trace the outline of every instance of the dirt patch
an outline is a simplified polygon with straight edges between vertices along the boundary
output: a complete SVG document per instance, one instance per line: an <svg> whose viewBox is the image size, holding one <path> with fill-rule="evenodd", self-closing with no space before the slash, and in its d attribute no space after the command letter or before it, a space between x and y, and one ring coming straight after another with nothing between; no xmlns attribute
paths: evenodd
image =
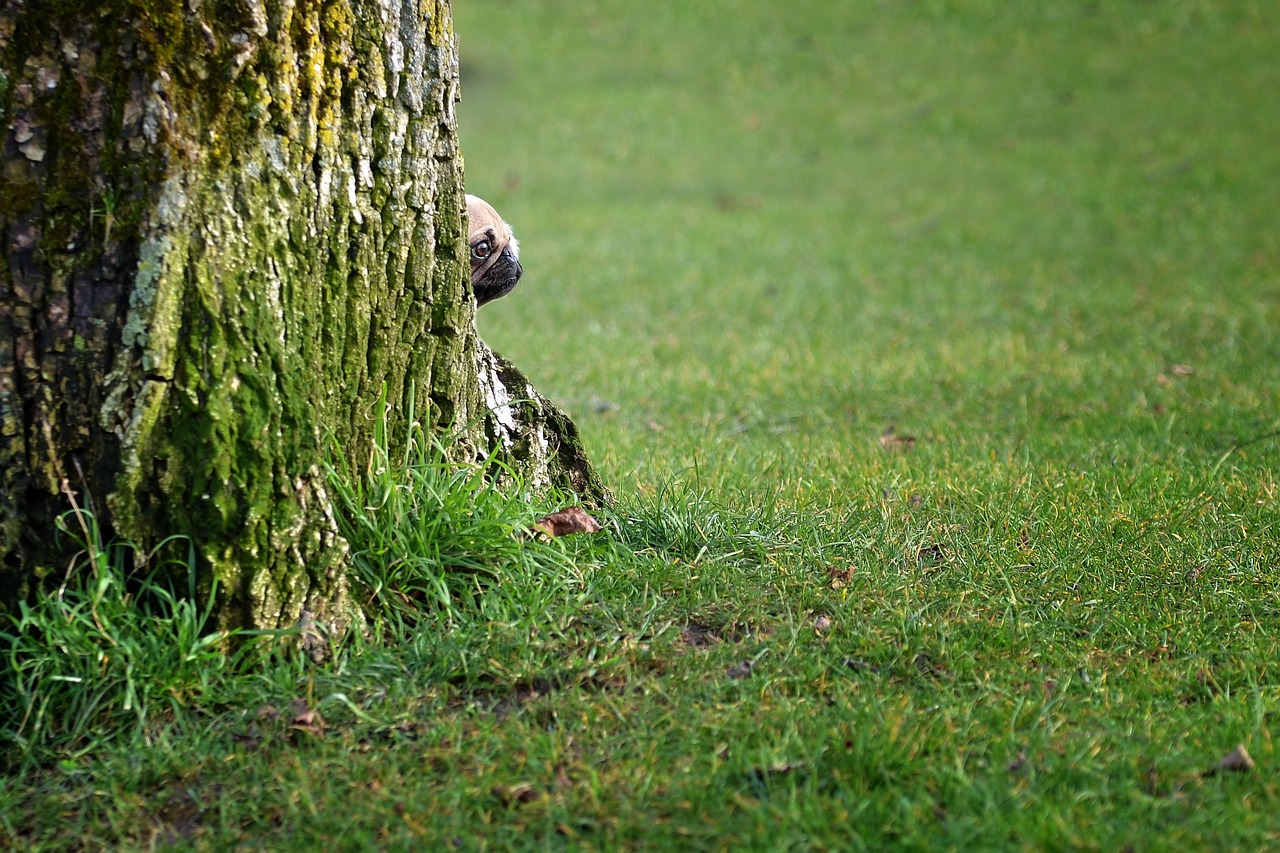
<svg viewBox="0 0 1280 853"><path fill-rule="evenodd" d="M742 622L733 622L718 626L698 623L690 623L680 627L679 644L682 648L701 650L724 643L736 644L753 637L769 633Z"/></svg>

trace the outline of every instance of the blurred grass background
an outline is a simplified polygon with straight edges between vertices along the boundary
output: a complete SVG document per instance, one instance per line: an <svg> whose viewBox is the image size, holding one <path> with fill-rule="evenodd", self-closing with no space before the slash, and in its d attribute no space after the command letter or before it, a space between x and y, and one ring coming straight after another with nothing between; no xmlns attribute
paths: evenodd
<svg viewBox="0 0 1280 853"><path fill-rule="evenodd" d="M744 0L636 6L619 0L558 4L494 0L457 4L464 95L459 111L469 190L495 202L520 236L527 275L515 295L481 312L481 334L573 413L608 480L625 493L694 465L708 484L747 485L768 465L773 480L835 480L860 457L878 458L877 438L890 424L946 455L965 458L1017 452L1074 465L1114 454L1116 445L1210 459L1277 426L1280 300L1280 62L1280 8L1267 2L1007 3L978 1L825 3L791 8Z"/></svg>

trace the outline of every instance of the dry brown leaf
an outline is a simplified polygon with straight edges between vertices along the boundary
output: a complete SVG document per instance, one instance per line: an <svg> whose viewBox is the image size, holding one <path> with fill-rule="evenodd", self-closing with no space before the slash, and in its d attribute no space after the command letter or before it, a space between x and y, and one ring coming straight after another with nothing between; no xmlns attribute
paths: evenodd
<svg viewBox="0 0 1280 853"><path fill-rule="evenodd" d="M293 703L293 715L290 723L292 728L318 735L323 733L328 726L321 715L316 711L310 708L304 700L296 699Z"/></svg>
<svg viewBox="0 0 1280 853"><path fill-rule="evenodd" d="M917 562L935 564L945 561L947 553L946 547L940 543L931 543L919 547L916 553L916 558Z"/></svg>
<svg viewBox="0 0 1280 853"><path fill-rule="evenodd" d="M1215 767L1207 771L1205 775L1212 775L1218 772L1245 772L1252 771L1255 767L1254 761L1243 744L1238 744L1232 751L1222 758Z"/></svg>
<svg viewBox="0 0 1280 853"><path fill-rule="evenodd" d="M553 538L578 533L595 533L603 529L599 522L590 515L580 506L573 506L549 514L534 522L530 529Z"/></svg>
<svg viewBox="0 0 1280 853"><path fill-rule="evenodd" d="M1194 375L1195 371L1193 367L1183 364L1172 364L1169 369L1174 376L1185 377Z"/></svg>
<svg viewBox="0 0 1280 853"><path fill-rule="evenodd" d="M916 441L915 437L908 435L899 435L896 431L896 427L891 425L880 435L879 440L882 448L891 451L907 452L914 448Z"/></svg>
<svg viewBox="0 0 1280 853"><path fill-rule="evenodd" d="M853 572L852 567L847 567L843 569L839 569L835 567L828 567L827 571L830 581L830 585L832 589L840 589L846 586L851 580Z"/></svg>

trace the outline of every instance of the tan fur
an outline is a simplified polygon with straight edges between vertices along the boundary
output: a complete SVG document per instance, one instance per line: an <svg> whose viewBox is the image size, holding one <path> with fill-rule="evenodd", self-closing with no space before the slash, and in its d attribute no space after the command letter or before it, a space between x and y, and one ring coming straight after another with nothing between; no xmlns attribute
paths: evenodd
<svg viewBox="0 0 1280 853"><path fill-rule="evenodd" d="M519 263L519 245L511 228L492 206L479 197L467 194L468 236L472 282L478 305L504 296L514 288L523 271Z"/></svg>

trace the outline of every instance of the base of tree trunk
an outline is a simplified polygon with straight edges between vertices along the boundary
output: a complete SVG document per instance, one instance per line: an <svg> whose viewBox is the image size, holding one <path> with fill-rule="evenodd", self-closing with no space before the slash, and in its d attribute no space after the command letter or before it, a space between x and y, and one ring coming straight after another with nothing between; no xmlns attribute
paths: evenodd
<svg viewBox="0 0 1280 853"><path fill-rule="evenodd" d="M534 490L552 487L575 493L582 504L595 506L611 504L612 497L585 453L579 431L569 416L536 389L520 369L480 341L478 348L477 369L485 404L489 410L485 428L491 454L497 458L510 460Z"/></svg>
<svg viewBox="0 0 1280 853"><path fill-rule="evenodd" d="M100 524L103 538L129 541L144 555L178 536L191 542L201 592L217 587L216 627L345 629L359 610L349 591L347 547L336 522L323 468L327 447L367 459L380 406L407 412L415 392L425 392L440 423L462 430L457 462L502 458L532 488L557 487L598 505L608 499L571 421L476 336L464 221L465 191L457 137L458 59L449 0L193 3L0 3L0 369L0 615L68 571L68 540L54 525L75 492Z"/></svg>

